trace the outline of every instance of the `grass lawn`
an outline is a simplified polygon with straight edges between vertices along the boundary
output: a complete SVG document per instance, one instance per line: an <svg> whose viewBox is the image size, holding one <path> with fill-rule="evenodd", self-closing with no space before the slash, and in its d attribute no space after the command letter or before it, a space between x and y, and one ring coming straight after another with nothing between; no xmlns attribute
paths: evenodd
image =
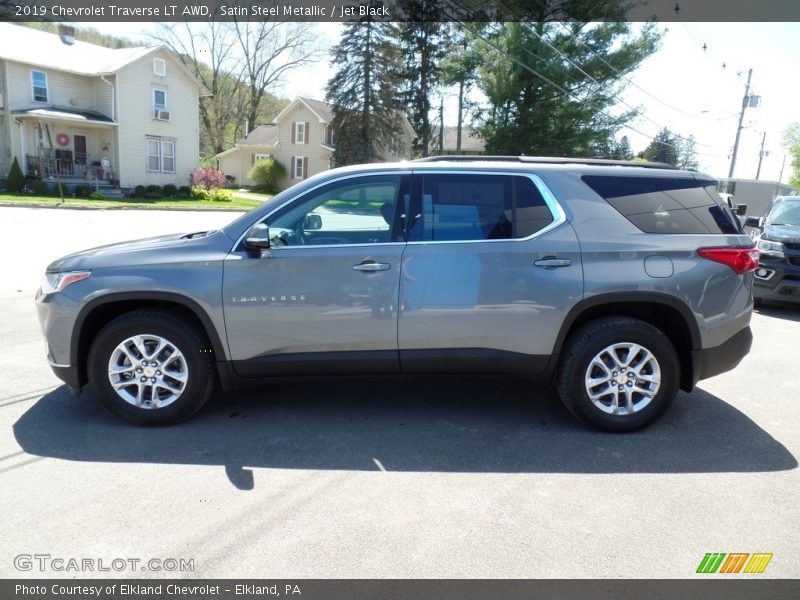
<svg viewBox="0 0 800 600"><path fill-rule="evenodd" d="M43 206L106 209L164 209L177 208L195 210L249 210L262 204L263 200L268 199L269 195L234 192L234 198L232 202L214 202L194 200L183 200L167 198L154 200L148 199L114 199L96 200L67 197L62 205L60 198L49 196L45 197L26 194L16 194L0 193L0 205Z"/></svg>

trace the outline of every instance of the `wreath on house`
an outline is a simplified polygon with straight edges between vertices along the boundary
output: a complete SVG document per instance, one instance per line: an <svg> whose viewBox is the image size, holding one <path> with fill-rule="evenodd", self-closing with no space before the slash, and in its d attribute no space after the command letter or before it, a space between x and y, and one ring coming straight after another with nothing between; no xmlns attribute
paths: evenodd
<svg viewBox="0 0 800 600"><path fill-rule="evenodd" d="M59 146L65 147L69 145L70 141L70 139L68 135L64 133L59 133L56 137L56 141Z"/></svg>

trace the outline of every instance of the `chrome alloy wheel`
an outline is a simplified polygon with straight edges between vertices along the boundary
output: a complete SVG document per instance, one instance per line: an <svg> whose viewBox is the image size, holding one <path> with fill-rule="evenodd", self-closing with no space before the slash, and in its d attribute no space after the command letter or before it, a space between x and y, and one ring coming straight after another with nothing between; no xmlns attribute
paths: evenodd
<svg viewBox="0 0 800 600"><path fill-rule="evenodd" d="M606 347L591 360L585 375L585 389L589 399L599 410L612 415L627 415L635 413L645 408L651 402L658 392L661 384L661 370L655 357L646 347L633 343L617 343Z"/></svg>
<svg viewBox="0 0 800 600"><path fill-rule="evenodd" d="M176 401L186 388L188 377L188 369L186 361L182 353L172 342L158 335L142 334L127 338L114 349L108 362L108 375L110 383L118 396L130 404L140 408L149 409L162 408Z"/></svg>

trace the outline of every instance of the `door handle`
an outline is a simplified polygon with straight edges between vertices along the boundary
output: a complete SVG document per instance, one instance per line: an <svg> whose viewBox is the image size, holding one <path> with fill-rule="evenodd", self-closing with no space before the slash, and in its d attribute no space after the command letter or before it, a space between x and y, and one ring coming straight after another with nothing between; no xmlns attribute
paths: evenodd
<svg viewBox="0 0 800 600"><path fill-rule="evenodd" d="M352 267L355 270L363 272L371 272L386 271L390 269L391 265L387 263L381 263L373 261L364 261L361 263L357 264Z"/></svg>
<svg viewBox="0 0 800 600"><path fill-rule="evenodd" d="M551 269L570 266L573 262L569 259L561 259L554 257L549 257L534 261L534 266Z"/></svg>

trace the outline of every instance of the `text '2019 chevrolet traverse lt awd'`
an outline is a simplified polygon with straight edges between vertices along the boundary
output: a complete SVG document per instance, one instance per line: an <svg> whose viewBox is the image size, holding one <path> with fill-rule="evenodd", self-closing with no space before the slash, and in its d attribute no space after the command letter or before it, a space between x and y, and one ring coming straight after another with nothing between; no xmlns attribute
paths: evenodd
<svg viewBox="0 0 800 600"><path fill-rule="evenodd" d="M185 419L201 408L218 385L227 391L249 381L271 376L400 373L502 373L551 381L568 409L582 421L610 430L633 430L649 424L664 412L680 388L690 391L698 380L732 369L750 349L753 275L759 255L709 177L656 164L526 157L461 159L437 158L405 163L369 165L331 170L293 186L220 230L121 243L72 254L49 265L36 301L52 369L75 392L88 383L109 411L138 424L165 424Z"/></svg>

